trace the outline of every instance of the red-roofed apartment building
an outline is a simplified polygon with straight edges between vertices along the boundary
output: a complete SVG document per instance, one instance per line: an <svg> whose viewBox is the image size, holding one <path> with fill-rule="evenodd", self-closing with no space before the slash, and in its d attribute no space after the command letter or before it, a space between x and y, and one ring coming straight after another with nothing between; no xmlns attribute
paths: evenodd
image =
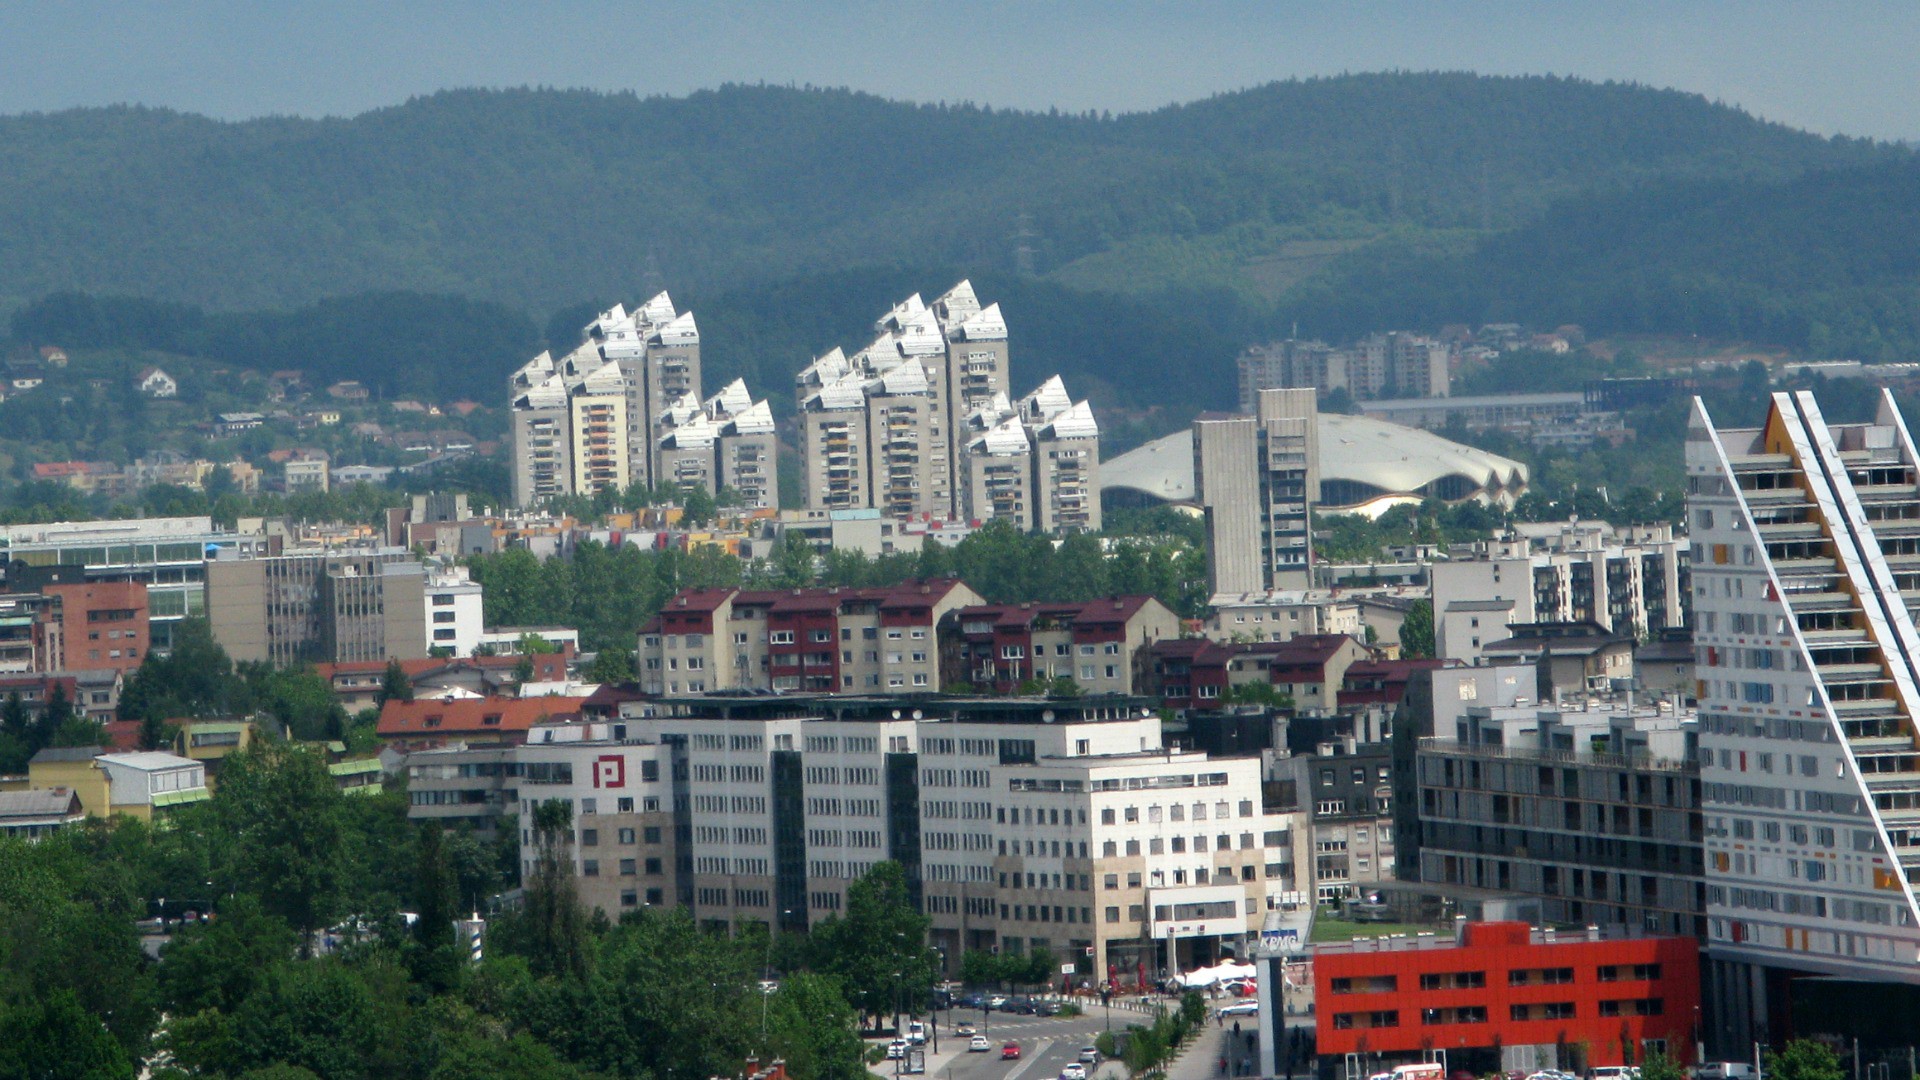
<svg viewBox="0 0 1920 1080"><path fill-rule="evenodd" d="M1086 693L1134 693L1138 684L1136 660L1142 649L1160 641L1179 638L1181 624L1175 613L1151 596L1124 596L1080 603L978 605L961 609L941 634L947 648L942 680L948 684L965 683L997 694L1013 693L1023 682L1071 679Z"/></svg>
<svg viewBox="0 0 1920 1080"><path fill-rule="evenodd" d="M1222 643L1192 638L1161 642L1150 648L1143 662L1149 675L1144 690L1172 709L1215 709L1230 687L1263 681L1293 698L1297 712L1310 715L1329 713L1334 709L1348 670L1370 656L1358 639L1342 634L1296 636L1284 642Z"/></svg>
<svg viewBox="0 0 1920 1080"><path fill-rule="evenodd" d="M640 630L638 651L641 689L657 695L745 689L864 693L923 693L938 690L940 670L939 627L950 612L982 602L978 594L956 579L910 581L886 588L774 590L683 590Z"/></svg>
<svg viewBox="0 0 1920 1080"><path fill-rule="evenodd" d="M532 724L578 716L584 698L555 696L523 699L497 697L445 699L389 700L382 708L376 733L396 750L410 751L439 747L454 742L476 745L517 745L523 743Z"/></svg>

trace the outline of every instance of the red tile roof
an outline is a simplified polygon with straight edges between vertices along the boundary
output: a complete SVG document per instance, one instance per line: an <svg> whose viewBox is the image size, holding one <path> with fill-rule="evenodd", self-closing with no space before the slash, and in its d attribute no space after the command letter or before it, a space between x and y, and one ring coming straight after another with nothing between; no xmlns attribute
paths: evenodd
<svg viewBox="0 0 1920 1080"><path fill-rule="evenodd" d="M535 722L578 714L586 698L557 696L525 699L492 697L445 700L439 699L419 699L410 702L390 700L382 708L377 727L379 736L389 739L423 735L435 737L482 735L517 742Z"/></svg>

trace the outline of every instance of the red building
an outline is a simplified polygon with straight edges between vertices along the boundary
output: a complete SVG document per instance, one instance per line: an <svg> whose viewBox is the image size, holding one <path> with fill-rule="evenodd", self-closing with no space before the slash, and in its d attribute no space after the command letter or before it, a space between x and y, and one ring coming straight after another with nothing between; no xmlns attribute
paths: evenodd
<svg viewBox="0 0 1920 1080"><path fill-rule="evenodd" d="M66 667L70 670L116 670L130 673L139 667L147 654L151 637L147 584L135 581L89 581L64 584L46 584L42 592L60 599Z"/></svg>
<svg viewBox="0 0 1920 1080"><path fill-rule="evenodd" d="M1366 1055L1360 1067L1426 1059L1431 1051L1445 1051L1450 1068L1486 1072L1503 1066L1495 1060L1501 1049L1544 1048L1531 1067L1553 1066L1578 1073L1595 1066L1638 1063L1649 1050L1662 1050L1684 1064L1693 1058L1700 1003L1698 941L1681 937L1603 937L1598 931L1540 932L1518 921L1465 924L1460 942L1419 938L1318 945L1313 953L1317 1045L1320 1056Z"/></svg>

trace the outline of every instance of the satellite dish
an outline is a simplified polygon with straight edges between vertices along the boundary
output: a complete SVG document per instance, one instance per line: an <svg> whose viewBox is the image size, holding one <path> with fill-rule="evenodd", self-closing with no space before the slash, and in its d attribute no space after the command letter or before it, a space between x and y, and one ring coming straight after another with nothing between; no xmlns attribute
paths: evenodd
<svg viewBox="0 0 1920 1080"><path fill-rule="evenodd" d="M1055 721L1056 717L1053 710L1048 709L1042 711L1041 718L1044 723L1051 723Z"/></svg>

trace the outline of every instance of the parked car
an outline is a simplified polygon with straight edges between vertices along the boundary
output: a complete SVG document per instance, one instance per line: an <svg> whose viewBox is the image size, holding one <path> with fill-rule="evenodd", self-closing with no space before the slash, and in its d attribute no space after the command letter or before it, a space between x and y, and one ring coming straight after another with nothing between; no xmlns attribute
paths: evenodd
<svg viewBox="0 0 1920 1080"><path fill-rule="evenodd" d="M1021 1054L1021 1048L1017 1042L1009 1041L1002 1046L1001 1055L1002 1060L1016 1060L1020 1058Z"/></svg>
<svg viewBox="0 0 1920 1080"><path fill-rule="evenodd" d="M886 1059L891 1060L899 1060L904 1058L907 1048L907 1043L899 1038L889 1042L886 1052Z"/></svg>
<svg viewBox="0 0 1920 1080"><path fill-rule="evenodd" d="M961 1022L954 1026L954 1034L962 1036L969 1036L975 1034L976 1030L976 1026L970 1022Z"/></svg>
<svg viewBox="0 0 1920 1080"><path fill-rule="evenodd" d="M1035 1002L1035 1014L1041 1016L1053 1016L1058 1014L1062 1007L1060 1003L1048 1000Z"/></svg>
<svg viewBox="0 0 1920 1080"><path fill-rule="evenodd" d="M994 1009L1004 1009L1010 1000L1004 995L995 994L988 997L987 1001L989 1006Z"/></svg>
<svg viewBox="0 0 1920 1080"><path fill-rule="evenodd" d="M969 1052L988 1052L991 1048L990 1041L983 1035L976 1034L972 1036L969 1041L968 1048Z"/></svg>

